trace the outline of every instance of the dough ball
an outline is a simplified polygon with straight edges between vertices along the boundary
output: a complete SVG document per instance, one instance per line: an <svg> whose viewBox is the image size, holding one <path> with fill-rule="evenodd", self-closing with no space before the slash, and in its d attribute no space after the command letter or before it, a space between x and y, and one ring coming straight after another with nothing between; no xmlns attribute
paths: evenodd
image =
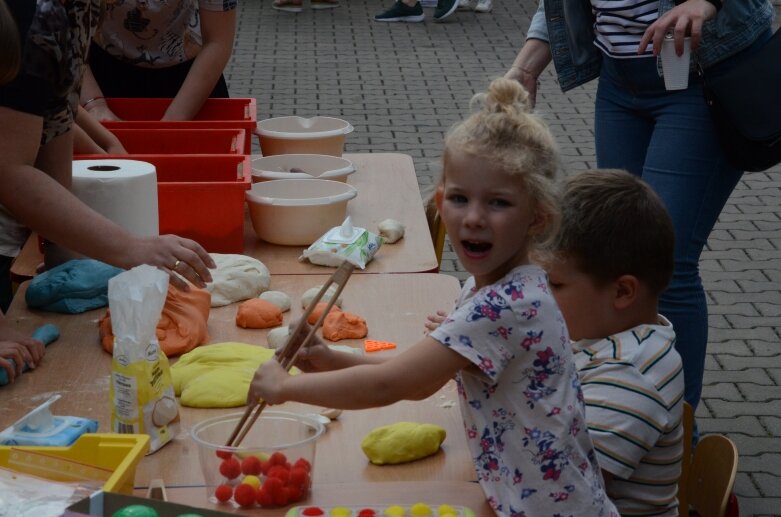
<svg viewBox="0 0 781 517"><path fill-rule="evenodd" d="M211 307L217 307L256 297L269 288L270 282L270 273L264 264L258 260L244 255L232 254L222 254L212 253L211 256L217 267L210 271L213 281L207 284L207 289L212 294Z"/></svg>
<svg viewBox="0 0 781 517"><path fill-rule="evenodd" d="M281 325L283 320L281 309L272 303L258 298L254 298L246 301L239 306L236 316L236 325L243 328L260 329L274 327Z"/></svg>
<svg viewBox="0 0 781 517"><path fill-rule="evenodd" d="M284 312L288 311L291 306L291 300L289 296L285 293L280 291L266 291L261 293L259 297L261 299L266 300L276 305Z"/></svg>
<svg viewBox="0 0 781 517"><path fill-rule="evenodd" d="M303 309L307 309L312 300L316 297L322 287L323 286L318 286L309 289L303 294L301 300ZM336 292L337 288L337 285L332 285L326 292L320 301L323 302L329 302ZM341 308L342 304L341 298L335 302L335 305Z"/></svg>
<svg viewBox="0 0 781 517"><path fill-rule="evenodd" d="M403 237L405 232L405 226L399 221L392 219L386 219L378 224L379 234L383 237L385 242L389 244L395 243Z"/></svg>
<svg viewBox="0 0 781 517"><path fill-rule="evenodd" d="M314 325L320 317L327 307L328 302L319 302L315 307L312 312L307 319L307 321L310 325ZM330 308L329 314L336 312L341 312L341 309L335 304Z"/></svg>
<svg viewBox="0 0 781 517"><path fill-rule="evenodd" d="M446 436L446 430L433 424L422 424L411 422L398 422L394 424L376 428L369 433L362 441L361 448L371 462L378 465L403 463L423 458L437 452Z"/></svg>
<svg viewBox="0 0 781 517"><path fill-rule="evenodd" d="M276 350L284 346L286 343L290 334L290 330L288 326L284 326L270 330L267 335L267 342L269 347Z"/></svg>
<svg viewBox="0 0 781 517"><path fill-rule="evenodd" d="M330 419L330 420L334 420L336 419L341 415L342 411L342 410L339 409L327 408L320 411L320 414Z"/></svg>
<svg viewBox="0 0 781 517"><path fill-rule="evenodd" d="M368 333L368 328L365 320L358 315L346 312L332 312L325 318L322 329L322 334L324 338L332 341L338 341L342 339L357 339L365 337Z"/></svg>
<svg viewBox="0 0 781 517"><path fill-rule="evenodd" d="M178 406L175 399L168 397L161 397L155 404L152 413L152 423L158 427L162 427L173 421L178 416Z"/></svg>

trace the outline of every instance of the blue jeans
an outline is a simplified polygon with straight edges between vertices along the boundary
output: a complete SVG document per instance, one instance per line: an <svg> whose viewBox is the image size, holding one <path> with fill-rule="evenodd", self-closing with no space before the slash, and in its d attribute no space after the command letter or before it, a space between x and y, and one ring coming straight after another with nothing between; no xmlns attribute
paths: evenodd
<svg viewBox="0 0 781 517"><path fill-rule="evenodd" d="M604 57L597 93L595 127L597 164L601 168L621 168L643 178L660 196L669 212L675 229L675 269L670 285L660 298L658 311L672 322L677 336L676 347L682 358L685 380L685 398L695 409L700 399L708 336L707 303L698 268L700 255L711 231L742 173L728 165L722 154L703 95L699 78L693 74L686 90L666 91L663 80L657 73L655 58L615 59Z"/></svg>

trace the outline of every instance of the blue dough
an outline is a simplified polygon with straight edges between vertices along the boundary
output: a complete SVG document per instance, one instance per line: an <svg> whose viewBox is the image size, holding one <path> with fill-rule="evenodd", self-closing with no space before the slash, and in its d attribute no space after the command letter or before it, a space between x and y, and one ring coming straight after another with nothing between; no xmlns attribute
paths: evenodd
<svg viewBox="0 0 781 517"><path fill-rule="evenodd" d="M92 259L80 259L66 262L33 278L30 283L25 295L26 302L29 307L41 309L46 311L70 314L75 314L106 306L108 302L107 294L108 288L108 280L122 272L123 270Z"/></svg>
<svg viewBox="0 0 781 517"><path fill-rule="evenodd" d="M53 324L45 324L33 331L32 338L41 341L46 346L57 340L61 336L57 326ZM0 387L9 384L8 374L6 370L0 368ZM15 370L16 366L14 359L7 359L11 364L11 368ZM29 368L27 364L24 364L23 372L28 370Z"/></svg>

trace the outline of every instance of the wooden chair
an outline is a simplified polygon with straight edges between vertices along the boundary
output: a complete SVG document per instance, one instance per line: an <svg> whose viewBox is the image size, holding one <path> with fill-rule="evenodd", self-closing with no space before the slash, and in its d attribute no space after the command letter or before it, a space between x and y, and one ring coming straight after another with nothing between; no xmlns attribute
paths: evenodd
<svg viewBox="0 0 781 517"><path fill-rule="evenodd" d="M736 475L739 455L734 442L725 436L718 434L707 435L701 438L693 455L691 451L691 441L694 420L693 409L688 403L684 403L683 423L684 427L684 451L681 477L679 481L679 517L688 517L690 509L702 517L726 517L730 498ZM737 515L735 506L731 515Z"/></svg>

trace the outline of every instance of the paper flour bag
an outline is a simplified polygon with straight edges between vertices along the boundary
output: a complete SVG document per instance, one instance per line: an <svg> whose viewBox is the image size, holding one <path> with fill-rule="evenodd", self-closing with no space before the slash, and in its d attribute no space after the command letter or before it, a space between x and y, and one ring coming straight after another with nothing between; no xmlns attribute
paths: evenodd
<svg viewBox="0 0 781 517"><path fill-rule="evenodd" d="M110 280L108 284L108 294L114 343L110 389L110 398L112 406L111 425L112 432L123 433L148 434L150 438L150 454L174 438L179 429L179 416L168 361L161 349L156 334L156 329L165 300L168 286L168 275L152 266L142 265L120 274Z"/></svg>

